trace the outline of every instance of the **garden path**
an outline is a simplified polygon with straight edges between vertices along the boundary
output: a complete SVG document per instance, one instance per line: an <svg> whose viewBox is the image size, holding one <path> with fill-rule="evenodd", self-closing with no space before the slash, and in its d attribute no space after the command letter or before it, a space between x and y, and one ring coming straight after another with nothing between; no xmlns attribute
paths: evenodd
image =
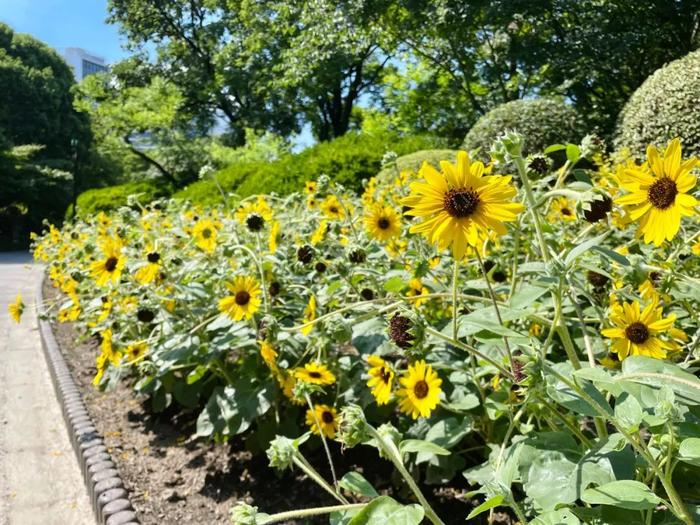
<svg viewBox="0 0 700 525"><path fill-rule="evenodd" d="M71 446L41 346L34 303L35 294L40 281L42 267L33 264L28 253L0 253L0 525L95 525L90 504L79 466ZM20 292L27 306L19 326L8 316L7 305L14 300Z"/></svg>

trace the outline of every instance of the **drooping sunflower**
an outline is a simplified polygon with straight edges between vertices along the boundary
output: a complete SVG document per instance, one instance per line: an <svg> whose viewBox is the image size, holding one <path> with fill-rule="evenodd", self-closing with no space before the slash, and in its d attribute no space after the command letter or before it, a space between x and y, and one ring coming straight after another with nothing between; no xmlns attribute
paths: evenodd
<svg viewBox="0 0 700 525"><path fill-rule="evenodd" d="M159 253L155 251L149 251L146 255L146 264L137 270L134 275L135 280L140 284L144 286L153 282L160 273L162 261Z"/></svg>
<svg viewBox="0 0 700 525"><path fill-rule="evenodd" d="M239 223L246 226L250 231L255 232L261 231L264 227L266 222L272 220L272 210L263 196L259 195L255 201L249 201L245 203L236 211L235 216Z"/></svg>
<svg viewBox="0 0 700 525"><path fill-rule="evenodd" d="M341 203L335 195L329 195L320 205L321 210L327 218L335 220L342 220L345 216L345 212Z"/></svg>
<svg viewBox="0 0 700 525"><path fill-rule="evenodd" d="M101 352L110 363L115 366L119 365L122 355L119 351L114 348L112 338L113 340L113 333L111 328L108 328L101 332L100 331L101 341Z"/></svg>
<svg viewBox="0 0 700 525"><path fill-rule="evenodd" d="M388 403L391 397L392 389L392 384L395 376L394 372L384 360L380 357L375 355L370 355L367 359L370 368L368 372L370 379L366 382L376 400L378 405L384 405Z"/></svg>
<svg viewBox="0 0 700 525"><path fill-rule="evenodd" d="M125 264L125 259L122 255L122 249L123 245L121 239L118 237L103 237L100 243L103 254L103 258L91 264L91 275L95 278L97 286L104 286L110 281L114 284L118 283Z"/></svg>
<svg viewBox="0 0 700 525"><path fill-rule="evenodd" d="M619 176L620 185L630 193L618 198L615 202L626 207L632 221L639 220L639 234L643 234L644 242L660 246L664 241L673 239L679 231L682 216L691 216L697 213L694 209L699 203L689 192L696 186L696 176L689 173L700 162L695 156L683 161L680 140L676 138L669 143L662 157L656 147L650 145L647 149L647 162L640 166L636 166L623 170Z"/></svg>
<svg viewBox="0 0 700 525"><path fill-rule="evenodd" d="M258 309L261 303L259 284L254 277L246 276L238 276L230 283L226 283L226 287L233 294L220 300L218 305L220 312L227 314L232 320L239 321L243 319L249 320Z"/></svg>
<svg viewBox="0 0 700 525"><path fill-rule="evenodd" d="M124 352L127 357L127 361L130 363L134 363L140 360L147 353L148 347L145 341L140 341L131 344L127 346Z"/></svg>
<svg viewBox="0 0 700 525"><path fill-rule="evenodd" d="M211 219L203 219L196 222L192 230L192 234L195 240L196 245L202 250L207 253L212 253L215 251L217 243L217 238L218 230L216 225Z"/></svg>
<svg viewBox="0 0 700 525"><path fill-rule="evenodd" d="M305 307L303 320L302 321L303 324L309 323L315 320L316 316L316 299L314 295L311 295L308 302L307 306ZM300 332L304 335L308 335L313 329L314 325L311 324L300 329Z"/></svg>
<svg viewBox="0 0 700 525"><path fill-rule="evenodd" d="M367 210L364 218L365 228L370 236L381 241L386 241L401 234L401 229L400 216L392 206L379 203L373 203Z"/></svg>
<svg viewBox="0 0 700 525"><path fill-rule="evenodd" d="M273 254L277 251L278 245L278 238L280 230L280 223L277 221L273 221L270 230L268 240L268 249L271 254Z"/></svg>
<svg viewBox="0 0 700 525"><path fill-rule="evenodd" d="M338 430L338 415L336 409L324 404L318 404L314 406L314 410L308 409L306 413L306 423L314 434L319 435L322 430L323 435L333 440Z"/></svg>
<svg viewBox="0 0 700 525"><path fill-rule="evenodd" d="M668 350L673 349L673 345L660 337L669 331L676 319L675 313L663 319L662 307L658 307L657 299L653 299L641 312L639 302L635 300L631 303L616 303L611 308L610 320L614 326L601 331L603 336L613 339L611 350L617 354L620 362L630 355L641 355L661 359L665 358Z"/></svg>
<svg viewBox="0 0 700 525"><path fill-rule="evenodd" d="M260 352L261 356L266 364L272 372L276 372L278 369L277 360L278 354L273 347L268 341L262 340L259 341L260 347Z"/></svg>
<svg viewBox="0 0 700 525"><path fill-rule="evenodd" d="M427 365L425 361L421 360L409 366L407 371L399 380L403 388L398 390L397 395L400 400L399 406L400 410L415 419L420 416L425 417L429 417L432 411L439 405L442 381L430 365Z"/></svg>
<svg viewBox="0 0 700 525"><path fill-rule="evenodd" d="M523 208L522 204L509 201L516 195L516 189L510 184L511 176L489 176L491 168L478 161L472 161L466 152L459 151L456 164L445 161L441 161L442 174L425 161L418 174L425 180L410 184L411 194L400 202L410 208L405 214L423 218L422 222L411 227L411 233L421 233L432 243L437 244L439 249L444 249L451 245L454 258L461 259L469 246L477 246L491 231L503 236L506 232L503 222L514 221Z"/></svg>
<svg viewBox="0 0 700 525"><path fill-rule="evenodd" d="M9 314L14 321L18 324L20 323L23 312L25 308L22 298L21 294L18 294L14 302L8 305L8 310Z"/></svg>
<svg viewBox="0 0 700 525"><path fill-rule="evenodd" d="M553 200L551 204L551 210L548 216L548 219L553 222L561 220L566 221L575 221L577 217L575 209L572 202L565 197L560 197Z"/></svg>
<svg viewBox="0 0 700 525"><path fill-rule="evenodd" d="M324 364L316 362L309 362L304 365L304 368L296 368L294 371L294 377L298 380L313 384L322 385L328 385L333 384L336 380L335 375L331 372L328 369Z"/></svg>

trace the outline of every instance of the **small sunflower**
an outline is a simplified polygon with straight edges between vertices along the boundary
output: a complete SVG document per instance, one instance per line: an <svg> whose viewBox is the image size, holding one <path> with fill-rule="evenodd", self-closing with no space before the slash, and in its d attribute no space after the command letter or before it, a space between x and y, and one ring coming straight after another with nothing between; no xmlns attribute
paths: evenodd
<svg viewBox="0 0 700 525"><path fill-rule="evenodd" d="M612 351L616 353L620 362L630 355L641 355L661 359L665 358L668 350L673 349L673 345L659 337L669 331L675 321L675 313L666 318L662 318L662 308L657 306L658 302L654 300L640 311L640 305L638 301L613 305L611 309L610 321L616 326L602 330L602 335L614 340L612 344Z"/></svg>
<svg viewBox="0 0 700 525"><path fill-rule="evenodd" d="M401 234L401 227L399 215L392 206L375 203L370 206L365 215L364 220L366 230L370 236L381 241L386 241Z"/></svg>
<svg viewBox="0 0 700 525"><path fill-rule="evenodd" d="M237 210L235 215L238 222L247 227L249 231L256 232L260 231L264 228L266 221L272 220L272 210L263 196L258 196L255 201L249 201L245 203Z"/></svg>
<svg viewBox="0 0 700 525"><path fill-rule="evenodd" d="M560 197L553 200L551 204L551 210L548 216L549 220L553 222L558 220L569 221L575 221L577 217L574 205L570 200L565 197Z"/></svg>
<svg viewBox="0 0 700 525"><path fill-rule="evenodd" d="M110 363L115 366L119 365L122 356L121 352L117 351L114 347L112 342L113 334L112 330L109 327L100 333L101 339L101 352Z"/></svg>
<svg viewBox="0 0 700 525"><path fill-rule="evenodd" d="M232 320L239 321L243 319L249 320L258 309L261 303L260 294L260 288L254 277L239 276L234 279L232 283L227 283L226 287L233 294L224 298L219 301L219 310L223 313L227 314Z"/></svg>
<svg viewBox="0 0 700 525"><path fill-rule="evenodd" d="M451 245L454 258L461 259L465 255L468 246L476 246L492 231L503 236L506 232L503 222L514 221L523 208L520 203L509 202L516 194L516 189L510 184L511 176L495 176L489 175L491 168L478 161L472 161L466 152L459 151L456 165L446 161L441 162L442 174L425 161L419 173L425 181L410 183L411 194L402 200L402 204L411 208L404 214L424 218L422 222L411 227L410 232L423 234L430 242L438 245L439 249L444 249Z"/></svg>
<svg viewBox="0 0 700 525"><path fill-rule="evenodd" d="M341 220L345 218L345 212L341 203L335 195L329 195L320 205L321 210L327 218L334 220Z"/></svg>
<svg viewBox="0 0 700 525"><path fill-rule="evenodd" d="M409 288L405 295L408 297L419 297L427 295L430 293L430 290L424 286L421 280L416 278L410 280L408 284ZM411 301L415 306L419 306L426 303L428 299L419 298Z"/></svg>
<svg viewBox="0 0 700 525"><path fill-rule="evenodd" d="M134 363L140 360L146 353L148 349L147 345L145 341L140 341L127 346L124 352L127 357L128 363Z"/></svg>
<svg viewBox="0 0 700 525"><path fill-rule="evenodd" d="M202 250L207 253L212 253L215 251L217 243L217 238L218 230L216 225L212 220L206 219L202 219L195 224L192 230L192 234L195 239L196 245Z"/></svg>
<svg viewBox="0 0 700 525"><path fill-rule="evenodd" d="M397 395L400 400L399 407L401 411L415 419L420 416L425 417L429 417L432 411L438 406L442 381L431 367L422 360L416 362L408 367L408 371L399 380L403 388L397 391Z"/></svg>
<svg viewBox="0 0 700 525"><path fill-rule="evenodd" d="M322 404L318 404L314 406L313 412L311 409L307 410L306 417L306 423L314 434L318 435L320 434L319 427L323 434L325 436L333 440L338 430L338 415L336 409L327 405Z"/></svg>
<svg viewBox="0 0 700 525"><path fill-rule="evenodd" d="M137 270L134 275L135 280L142 285L147 285L154 281L159 274L160 273L162 261L159 253L155 251L149 251L146 255L146 264Z"/></svg>
<svg viewBox="0 0 700 525"><path fill-rule="evenodd" d="M371 368L368 372L370 379L366 382L376 400L378 405L384 405L388 403L390 399L392 391L392 385L395 375L393 371L385 361L381 357L374 355L370 355L367 360Z"/></svg>
<svg viewBox="0 0 700 525"><path fill-rule="evenodd" d="M104 237L101 241L101 247L103 254L103 258L93 263L91 267L91 274L96 280L97 286L104 286L110 281L114 284L118 283L125 264L125 259L122 255L122 240L118 237Z"/></svg>
<svg viewBox="0 0 700 525"><path fill-rule="evenodd" d="M278 245L278 240L280 229L280 223L277 221L273 221L270 230L268 240L268 249L271 254L273 254L277 251Z"/></svg>
<svg viewBox="0 0 700 525"><path fill-rule="evenodd" d="M614 202L626 206L631 220L639 220L639 232L643 234L644 242L660 246L664 241L673 239L679 231L682 216L693 216L696 212L694 208L699 203L689 192L696 186L696 177L689 172L700 163L694 156L682 162L681 141L676 138L669 143L662 157L656 147L650 145L647 149L647 162L643 165L625 169L619 176L621 186L630 193L619 198Z"/></svg>
<svg viewBox="0 0 700 525"><path fill-rule="evenodd" d="M317 182L315 181L306 181L304 187L304 192L308 195L312 195L316 193L317 189Z"/></svg>
<svg viewBox="0 0 700 525"><path fill-rule="evenodd" d="M278 354L275 350L273 346L267 341L263 340L259 341L260 347L260 353L264 361L271 371L275 372L278 370L277 361Z"/></svg>
<svg viewBox="0 0 700 525"><path fill-rule="evenodd" d="M311 295L309 299L308 303L304 311L304 317L302 321L303 324L310 323L316 319L316 299L314 295ZM311 324L300 329L300 332L304 335L308 335L313 329L314 325Z"/></svg>
<svg viewBox="0 0 700 525"><path fill-rule="evenodd" d="M294 377L298 380L313 384L322 385L328 385L333 384L336 380L335 374L331 373L325 365L317 362L311 362L304 365L304 368L297 368L294 372Z"/></svg>
<svg viewBox="0 0 700 525"><path fill-rule="evenodd" d="M12 319L18 324L20 323L22 314L23 314L25 307L20 293L16 297L14 302L8 305L8 311Z"/></svg>

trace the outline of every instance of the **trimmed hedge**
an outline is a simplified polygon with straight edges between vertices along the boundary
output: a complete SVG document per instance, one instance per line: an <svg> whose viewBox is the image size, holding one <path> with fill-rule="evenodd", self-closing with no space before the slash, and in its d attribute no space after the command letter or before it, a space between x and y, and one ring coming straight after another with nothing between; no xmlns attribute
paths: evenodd
<svg viewBox="0 0 700 525"><path fill-rule="evenodd" d="M585 128L581 118L574 108L557 99L550 98L529 100L516 100L497 106L479 119L466 135L463 148L469 151L479 149L478 157L488 161L488 152L498 136L507 130L515 130L522 134L525 140L524 153L529 154L543 151L547 146L557 143L578 143L585 134Z"/></svg>
<svg viewBox="0 0 700 525"><path fill-rule="evenodd" d="M350 133L333 141L320 143L297 154L288 154L273 162L258 162L233 165L223 169L215 174L216 182L208 180L196 182L176 193L174 197L204 204L214 204L222 202L221 190L227 193L235 193L241 197L246 197L254 194L275 192L279 194L287 194L301 189L305 181L315 179L322 174L327 174L334 181L354 190L361 190L363 180L374 176L381 169L382 159L387 152L392 151L400 155L441 145L444 141L430 136L412 136L402 137L394 133L371 134Z"/></svg>
<svg viewBox="0 0 700 525"><path fill-rule="evenodd" d="M104 211L109 211L128 204L128 196L135 194L140 194L138 198L140 203L145 204L158 198L167 197L172 193L172 187L167 184L160 181L146 181L132 182L103 188L91 189L80 194L77 199L77 213L78 217L82 217L89 216Z"/></svg>
<svg viewBox="0 0 700 525"><path fill-rule="evenodd" d="M633 94L623 109L619 117L615 143L616 149L629 148L631 154L639 159L644 159L647 145L652 144L663 148L671 138L680 137L683 144L684 155L700 155L700 51L695 51L682 58L674 61L653 73Z"/></svg>

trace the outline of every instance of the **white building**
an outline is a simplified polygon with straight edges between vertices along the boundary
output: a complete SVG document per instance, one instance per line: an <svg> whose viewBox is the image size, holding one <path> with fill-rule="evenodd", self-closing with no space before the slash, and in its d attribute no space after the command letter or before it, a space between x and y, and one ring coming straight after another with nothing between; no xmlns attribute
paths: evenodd
<svg viewBox="0 0 700 525"><path fill-rule="evenodd" d="M107 67L104 58L91 54L80 48L70 47L62 50L61 55L73 70L75 78L79 81L87 76L98 72L107 71Z"/></svg>

